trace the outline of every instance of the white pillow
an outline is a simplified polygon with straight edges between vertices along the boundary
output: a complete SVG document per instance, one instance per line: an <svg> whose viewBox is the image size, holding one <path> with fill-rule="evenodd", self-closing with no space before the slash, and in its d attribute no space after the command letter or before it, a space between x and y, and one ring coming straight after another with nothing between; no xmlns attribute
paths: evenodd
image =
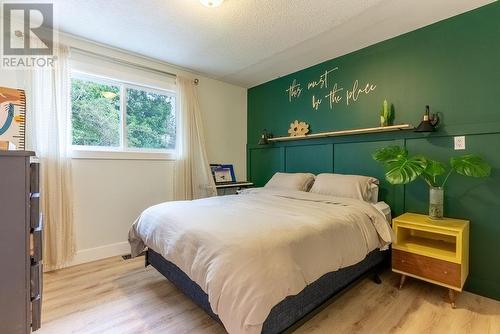
<svg viewBox="0 0 500 334"><path fill-rule="evenodd" d="M392 217L391 210L390 206L386 203L382 201L372 204L372 205L385 216L388 223L392 225Z"/></svg>
<svg viewBox="0 0 500 334"><path fill-rule="evenodd" d="M273 176L266 184L264 187L270 189L289 190L304 191L308 191L313 183L315 178L314 174L306 173L286 173L277 172Z"/></svg>
<svg viewBox="0 0 500 334"><path fill-rule="evenodd" d="M378 184L379 182L377 178L376 181L377 179L376 183L372 183L370 187L370 191L371 195L370 194L368 202L376 204L378 201L379 188Z"/></svg>
<svg viewBox="0 0 500 334"><path fill-rule="evenodd" d="M378 201L378 186L379 182L376 178L358 175L349 175L324 173L326 174L319 174L316 178L310 192L320 194L338 197L353 198L368 202L375 203Z"/></svg>

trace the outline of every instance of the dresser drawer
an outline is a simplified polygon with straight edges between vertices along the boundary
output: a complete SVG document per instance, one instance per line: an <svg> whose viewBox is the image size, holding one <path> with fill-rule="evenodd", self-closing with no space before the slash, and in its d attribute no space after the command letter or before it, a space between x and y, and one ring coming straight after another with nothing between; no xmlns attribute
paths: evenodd
<svg viewBox="0 0 500 334"><path fill-rule="evenodd" d="M461 288L461 266L458 264L415 254L393 249L392 252L392 268L403 272L449 285L459 288Z"/></svg>
<svg viewBox="0 0 500 334"><path fill-rule="evenodd" d="M38 330L41 326L41 306L42 300L40 296L39 297L31 301L31 330L34 331Z"/></svg>
<svg viewBox="0 0 500 334"><path fill-rule="evenodd" d="M38 193L39 191L39 163L30 163L30 192L33 193Z"/></svg>
<svg viewBox="0 0 500 334"><path fill-rule="evenodd" d="M42 223L40 223L40 226L32 232L31 237L31 250L30 254L32 258L32 263L37 263L41 261L42 259L42 249L43 249L42 245L43 241L42 228Z"/></svg>
<svg viewBox="0 0 500 334"><path fill-rule="evenodd" d="M40 198L39 193L32 193L30 196L30 226L32 229L36 229L39 227L40 219Z"/></svg>
<svg viewBox="0 0 500 334"><path fill-rule="evenodd" d="M30 296L32 300L39 298L41 294L42 284L42 264L38 263L32 265L30 271L31 271L30 276L31 276L30 281Z"/></svg>

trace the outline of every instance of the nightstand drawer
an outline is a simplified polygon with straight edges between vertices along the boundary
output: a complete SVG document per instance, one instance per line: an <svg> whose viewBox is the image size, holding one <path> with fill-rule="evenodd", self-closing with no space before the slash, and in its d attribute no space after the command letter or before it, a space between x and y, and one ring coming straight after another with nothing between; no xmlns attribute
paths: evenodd
<svg viewBox="0 0 500 334"><path fill-rule="evenodd" d="M425 279L432 280L459 288L461 288L461 268L460 264L450 262L407 252L393 249L392 254L392 268L406 273L415 275Z"/></svg>

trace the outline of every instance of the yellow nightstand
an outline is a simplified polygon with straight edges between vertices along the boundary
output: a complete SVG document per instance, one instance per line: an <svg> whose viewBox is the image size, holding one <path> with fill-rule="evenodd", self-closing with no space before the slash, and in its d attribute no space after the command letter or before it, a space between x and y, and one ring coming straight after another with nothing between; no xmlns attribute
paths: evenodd
<svg viewBox="0 0 500 334"><path fill-rule="evenodd" d="M450 305L455 309L455 291L461 291L468 275L469 263L469 221L463 220L446 218L439 220L434 220L425 215L406 213L393 219L393 226L396 236L396 240L392 246L392 271L401 274L400 289L403 286L406 276L410 276L449 288Z"/></svg>

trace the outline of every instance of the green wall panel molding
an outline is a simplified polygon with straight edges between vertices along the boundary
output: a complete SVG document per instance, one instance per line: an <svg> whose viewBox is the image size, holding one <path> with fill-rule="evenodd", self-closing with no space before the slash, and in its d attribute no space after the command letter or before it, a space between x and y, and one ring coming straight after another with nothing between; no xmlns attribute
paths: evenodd
<svg viewBox="0 0 500 334"><path fill-rule="evenodd" d="M470 277L467 281L466 289L471 292L482 295L484 291L488 291L488 296L496 300L500 300L500 286L497 281L477 279L476 277Z"/></svg>
<svg viewBox="0 0 500 334"><path fill-rule="evenodd" d="M445 162L452 156L468 153L481 154L493 167L491 178L486 180L452 176L445 191L445 215L471 220L470 276L465 289L500 300L500 253L498 249L500 234L500 160L500 64L500 3L496 2L480 8L311 67L252 88L248 90L248 125L247 150L248 178L258 186L263 186L276 171L309 172L318 173L331 170L340 173L372 175L381 179L381 198L390 203L395 215L407 211L427 213L428 190L424 183L419 181L406 186L393 186L384 181L382 168L371 159L371 153L376 149L393 143L406 146L412 154L421 153ZM436 133L424 134L407 131L313 139L302 141L282 142L261 146L257 145L262 129L267 129L276 136L286 135L290 123L296 119L308 122L312 133L378 126L380 107L384 98L394 104L396 116L393 124L410 123L417 127L427 104L431 105L431 112L440 112L442 121ZM362 93L356 103L345 104L346 96L331 110L325 97L335 84L345 89L340 94L345 94L356 79L362 85L368 82L376 85L376 89L368 94ZM324 72L339 67L329 75L328 87L307 89L307 84L318 79ZM294 81L302 85L301 96L290 101L286 91ZM457 135L466 135L466 151L453 150L453 137ZM324 99L316 111L312 106L312 95Z"/></svg>
<svg viewBox="0 0 500 334"><path fill-rule="evenodd" d="M390 184L385 180L383 167L371 158L371 153L380 148L392 145L399 145L404 146L404 141L400 140L392 140L390 141L379 141L369 142L347 143L337 144L334 149L335 173L346 174L351 174L371 176L378 178L380 182L379 189L379 200L384 201L390 205L395 214L400 214L403 212L404 198L404 187L394 186Z"/></svg>
<svg viewBox="0 0 500 334"><path fill-rule="evenodd" d="M248 149L271 147L282 147L291 145L296 146L306 146L318 144L323 144L353 142L380 141L396 139L408 139L429 138L455 136L495 133L500 133L500 122L491 122L487 123L481 122L476 123L460 124L455 125L439 126L438 131L431 133L418 133L408 130L399 131L394 133L384 133L366 134L350 135L335 137L312 139L304 141L299 140L290 142L278 142L267 145L259 145L256 143L247 145Z"/></svg>
<svg viewBox="0 0 500 334"><path fill-rule="evenodd" d="M326 173L333 173L333 144L323 144L325 145L295 146L286 147L285 155L286 165L285 171L290 173L303 172L307 172L315 174Z"/></svg>
<svg viewBox="0 0 500 334"><path fill-rule="evenodd" d="M249 179L258 187L262 186L277 172L284 171L285 163L284 148L268 148L266 149L255 149L250 151L249 156Z"/></svg>

